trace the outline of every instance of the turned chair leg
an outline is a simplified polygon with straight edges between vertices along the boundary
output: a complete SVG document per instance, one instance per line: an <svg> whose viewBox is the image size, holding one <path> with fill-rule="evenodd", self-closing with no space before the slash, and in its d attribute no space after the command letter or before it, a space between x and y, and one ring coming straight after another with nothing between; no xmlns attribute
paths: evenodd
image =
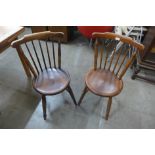
<svg viewBox="0 0 155 155"><path fill-rule="evenodd" d="M42 95L42 103L43 113L43 117L45 121L46 119L46 96L44 95Z"/></svg>
<svg viewBox="0 0 155 155"><path fill-rule="evenodd" d="M84 89L83 88L83 93L82 93L78 103L79 107L85 95L88 91L88 89L86 85Z"/></svg>
<svg viewBox="0 0 155 155"><path fill-rule="evenodd" d="M109 97L107 106L106 115L105 119L108 120L109 115L111 107L112 101L112 97Z"/></svg>
<svg viewBox="0 0 155 155"><path fill-rule="evenodd" d="M69 85L66 90L67 90L71 97L75 105L77 105L77 103L74 96L73 92L70 86L71 85Z"/></svg>

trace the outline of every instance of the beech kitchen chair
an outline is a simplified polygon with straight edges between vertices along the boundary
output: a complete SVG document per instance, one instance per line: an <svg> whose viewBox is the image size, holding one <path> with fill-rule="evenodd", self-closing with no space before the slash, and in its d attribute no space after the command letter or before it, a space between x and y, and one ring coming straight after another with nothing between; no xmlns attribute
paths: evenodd
<svg viewBox="0 0 155 155"><path fill-rule="evenodd" d="M85 87L81 96L79 100L78 105L80 105L85 95L88 91L90 91L95 94L102 97L109 97L108 101L105 119L108 120L109 114L111 107L112 101L112 97L113 97L119 94L123 88L123 81L122 79L132 61L135 59L137 50L141 52L144 48L144 46L143 45L136 42L131 38L122 36L120 35L109 32L105 32L107 33L93 33L93 37L96 41L95 40L94 55L94 64L93 69L92 69L86 74L85 79ZM118 51L116 53L116 46L117 46L120 41L122 45ZM133 54L131 56L129 59L128 54L129 52ZM108 56L112 53L111 57ZM103 61L104 59L104 63L102 63Z"/></svg>
<svg viewBox="0 0 155 155"><path fill-rule="evenodd" d="M32 84L34 88L37 92L41 94L42 98L43 117L45 121L46 119L46 95L55 95L60 93L65 90L67 90L71 97L75 105L77 105L74 95L70 86L70 78L69 73L63 70L61 66L61 41L64 35L62 32L54 32L47 31L43 32L35 33L27 35L26 35L22 38L13 42L12 43L12 47L16 48L18 54L20 53L31 72L33 77ZM58 40L58 41L54 43L53 41L48 42L50 38L50 40L54 39Z"/></svg>

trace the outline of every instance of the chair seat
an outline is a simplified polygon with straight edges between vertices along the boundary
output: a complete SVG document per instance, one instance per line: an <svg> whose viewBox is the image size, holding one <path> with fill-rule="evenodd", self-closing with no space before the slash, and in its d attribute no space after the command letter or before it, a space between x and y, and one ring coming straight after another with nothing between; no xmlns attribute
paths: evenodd
<svg viewBox="0 0 155 155"><path fill-rule="evenodd" d="M33 82L33 86L35 90L42 94L48 95L52 95L62 92L68 85L70 81L70 77L68 73L67 73L61 69L50 68L46 70L43 70L43 72L41 72L37 78Z"/></svg>
<svg viewBox="0 0 155 155"><path fill-rule="evenodd" d="M118 95L121 91L123 87L123 81L118 79L113 73L107 70L99 69L95 70L90 70L87 74L85 78L86 84L90 91L91 91L97 95L102 96L108 97L113 96L114 96Z"/></svg>

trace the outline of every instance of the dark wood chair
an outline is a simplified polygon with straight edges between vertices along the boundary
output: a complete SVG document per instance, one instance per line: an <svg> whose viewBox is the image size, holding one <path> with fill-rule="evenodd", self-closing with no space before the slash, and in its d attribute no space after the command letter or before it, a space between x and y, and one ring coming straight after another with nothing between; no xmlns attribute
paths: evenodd
<svg viewBox="0 0 155 155"><path fill-rule="evenodd" d="M69 73L63 70L61 66L61 41L63 38L64 34L61 32L56 32L44 31L46 32L35 33L27 35L26 35L22 38L13 42L12 43L12 47L16 48L17 52L22 56L26 64L29 68L33 77L32 83L34 88L37 92L41 94L42 98L43 117L46 121L46 95L55 95L60 93L65 90L67 90L71 96L75 105L77 104L74 95L70 86L70 78ZM49 38L50 40L55 37L58 41L54 43L55 42L48 42Z"/></svg>
<svg viewBox="0 0 155 155"><path fill-rule="evenodd" d="M132 66L133 72L132 79L140 78L141 79L145 80L149 82L155 83L155 78L150 78L148 73L147 76L145 76L142 74L140 74L140 71L144 69L147 71L148 70L150 70L154 72L155 70L155 26L151 26L148 30L148 32L147 32L143 41L143 46L144 44L145 48L144 52L137 52L136 59Z"/></svg>
<svg viewBox="0 0 155 155"><path fill-rule="evenodd" d="M106 115L105 117L107 121L109 119L108 118L112 102L112 97L113 97L119 94L123 88L123 82L122 78L124 75L129 66L132 62L135 59L137 50L142 51L144 48L144 46L134 41L130 38L119 35L112 33L109 32L105 33L93 33L93 38L97 39L96 40L95 42L94 53L94 64L93 69L92 69L86 74L85 79L85 87L81 96L79 100L78 105L80 105L82 101L83 98L88 91L90 91L95 94L102 97L107 97L109 98L107 106ZM122 44L122 45L120 49L116 52L116 47L121 40ZM129 59L128 54L131 51L132 55ZM113 54L109 57L110 52L111 53ZM103 64L103 57L105 58Z"/></svg>

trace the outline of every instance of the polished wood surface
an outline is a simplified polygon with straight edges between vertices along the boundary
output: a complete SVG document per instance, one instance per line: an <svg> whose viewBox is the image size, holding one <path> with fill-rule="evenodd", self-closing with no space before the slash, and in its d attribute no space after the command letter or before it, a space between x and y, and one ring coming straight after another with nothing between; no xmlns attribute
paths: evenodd
<svg viewBox="0 0 155 155"><path fill-rule="evenodd" d="M85 81L85 87L83 91L79 100L78 105L80 105L86 93L89 91L97 95L105 97L108 97L108 101L105 119L108 120L112 102L112 97L118 95L121 91L123 88L123 81L122 79L127 70L134 59L135 59L137 51L141 51L140 52L144 50L144 46L143 45L138 43L131 39L131 38L108 32L106 33L93 33L93 37L96 41L95 40L94 51L94 64L93 69L92 69L86 74ZM121 48L116 51L116 48L121 40L122 44ZM130 58L129 56L129 52L131 56Z"/></svg>
<svg viewBox="0 0 155 155"><path fill-rule="evenodd" d="M85 79L86 83L87 86L89 90L90 90L95 94L101 96L109 97L110 96L115 96L119 94L123 87L123 81L118 79L113 73L108 70L100 69L96 69L98 70L92 70L88 72Z"/></svg>
<svg viewBox="0 0 155 155"><path fill-rule="evenodd" d="M44 71L40 73L36 79L35 81L34 79L33 85L36 90L37 91L42 94L49 95L53 95L63 91L68 86L70 81L70 77L69 76L66 72L61 69L50 68L46 70L42 70Z"/></svg>
<svg viewBox="0 0 155 155"><path fill-rule="evenodd" d="M24 37L20 38L22 39L17 40L12 43L12 46L15 47L21 44L29 41L38 40L45 39L43 40L48 40L50 38L57 38L59 39L58 42L61 41L64 35L62 32L57 32L46 31L42 32L36 33L24 35Z"/></svg>
<svg viewBox="0 0 155 155"><path fill-rule="evenodd" d="M43 116L45 120L46 118L46 95L55 95L60 93L65 90L69 93L75 105L76 105L76 101L72 90L70 86L70 78L69 73L63 70L61 64L61 41L63 38L64 34L61 32L56 32L44 31L46 32L35 33L27 35L20 39L15 41L12 43L12 47L16 48L18 52L23 58L24 61L28 67L31 74L32 74L33 78L33 86L36 91L41 94L42 98ZM54 43L50 41L49 43L49 38L57 38L58 41Z"/></svg>
<svg viewBox="0 0 155 155"><path fill-rule="evenodd" d="M24 28L22 27L14 27L4 26L0 26L0 53L4 51L4 50L10 46L11 42L17 38L19 34L23 32L24 30Z"/></svg>
<svg viewBox="0 0 155 155"><path fill-rule="evenodd" d="M70 27L68 26L31 26L32 32L33 33L41 32L45 31L58 32L63 32L64 33L64 37L62 38L62 42L66 42L65 43L69 41L70 39ZM57 41L56 37L55 40L54 38L50 38L51 40L54 39L53 40Z"/></svg>
<svg viewBox="0 0 155 155"><path fill-rule="evenodd" d="M141 44L132 40L132 38L123 36L121 35L109 32L101 33L94 32L93 35L92 33L93 38L102 38L111 39L115 39L123 42L124 43L130 44L130 45L135 47L139 49L140 51L143 50L144 50L144 46Z"/></svg>

